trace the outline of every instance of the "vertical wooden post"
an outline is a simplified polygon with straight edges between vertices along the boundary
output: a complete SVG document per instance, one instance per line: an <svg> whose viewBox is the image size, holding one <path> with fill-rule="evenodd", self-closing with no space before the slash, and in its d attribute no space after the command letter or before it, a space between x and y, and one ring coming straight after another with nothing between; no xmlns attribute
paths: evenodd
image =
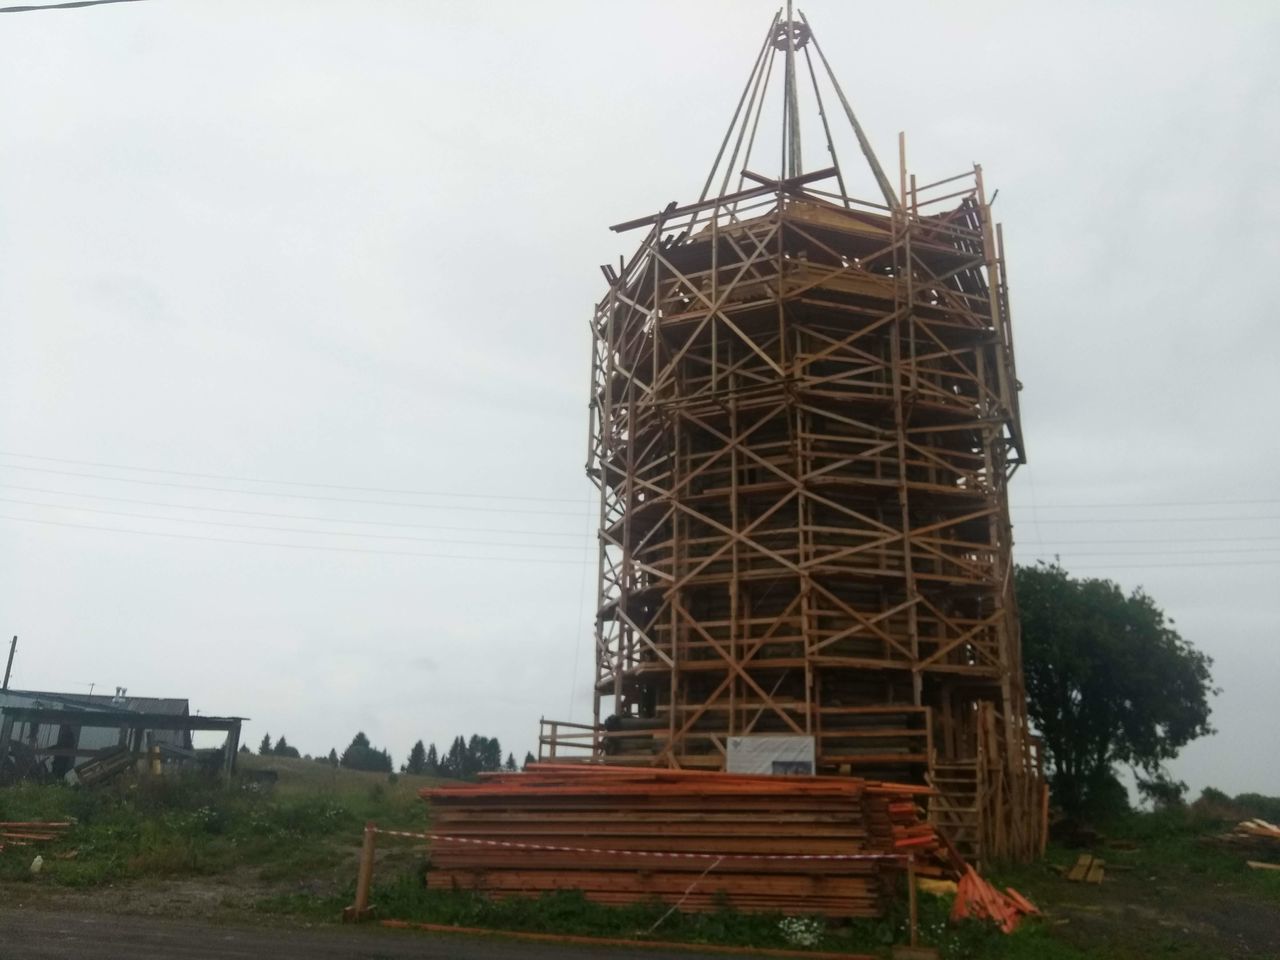
<svg viewBox="0 0 1280 960"><path fill-rule="evenodd" d="M365 824L363 843L357 884L356 901L357 913L367 912L375 855L376 831L375 824L371 821Z"/></svg>
<svg viewBox="0 0 1280 960"><path fill-rule="evenodd" d="M5 764L10 748L13 727L14 723L12 717L6 716L0 710L0 776L2 776Z"/></svg>
<svg viewBox="0 0 1280 960"><path fill-rule="evenodd" d="M376 824L372 821L367 821L365 827L361 855L358 873L356 895L354 905L343 909L343 922L358 922L368 917L373 909L369 904L369 897L373 873L376 845Z"/></svg>
<svg viewBox="0 0 1280 960"><path fill-rule="evenodd" d="M1041 782L1041 801L1040 822L1038 844L1038 853L1042 859L1045 855L1048 839L1050 790L1047 782Z"/></svg>
<svg viewBox="0 0 1280 960"><path fill-rule="evenodd" d="M236 768L241 732L241 724L238 719L228 730L224 745L223 772L224 782L229 786Z"/></svg>
<svg viewBox="0 0 1280 960"><path fill-rule="evenodd" d="M914 854L909 854L907 860L907 873L909 912L909 944L913 947L918 946L918 910Z"/></svg>

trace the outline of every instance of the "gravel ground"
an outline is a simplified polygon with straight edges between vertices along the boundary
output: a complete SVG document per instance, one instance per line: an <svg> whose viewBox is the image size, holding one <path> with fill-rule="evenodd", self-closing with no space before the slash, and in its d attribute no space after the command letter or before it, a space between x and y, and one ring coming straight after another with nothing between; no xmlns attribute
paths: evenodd
<svg viewBox="0 0 1280 960"><path fill-rule="evenodd" d="M717 955L628 949L599 948L390 930L377 926L311 928L244 926L133 915L116 915L35 908L17 910L0 905L0 960L215 960L402 960L585 960L596 957L612 960L707 960Z"/></svg>

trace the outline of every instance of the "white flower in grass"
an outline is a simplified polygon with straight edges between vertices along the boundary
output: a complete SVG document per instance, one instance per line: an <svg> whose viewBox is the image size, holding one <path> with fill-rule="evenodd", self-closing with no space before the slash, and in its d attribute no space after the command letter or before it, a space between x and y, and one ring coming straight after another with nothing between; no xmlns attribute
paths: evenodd
<svg viewBox="0 0 1280 960"><path fill-rule="evenodd" d="M778 922L779 929L786 941L793 946L804 947L814 947L821 943L824 931L824 925L821 919L810 917L787 917Z"/></svg>

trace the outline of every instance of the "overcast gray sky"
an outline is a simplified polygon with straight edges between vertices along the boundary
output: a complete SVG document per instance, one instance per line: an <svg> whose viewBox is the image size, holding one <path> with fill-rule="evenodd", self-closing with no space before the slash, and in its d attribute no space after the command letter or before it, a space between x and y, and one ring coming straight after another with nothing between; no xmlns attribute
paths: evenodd
<svg viewBox="0 0 1280 960"><path fill-rule="evenodd" d="M402 760L415 738L447 743L455 733L495 735L518 756L535 747L538 717L590 716L591 488L584 478L590 310L603 289L597 265L629 250L606 226L697 195L775 5L767 2L339 2L335 0L154 0L0 17L0 634L20 634L15 686L191 697L193 709L253 717L247 738L284 734L306 753L343 747L358 728ZM1019 561L1060 554L1068 570L1145 587L1216 662L1215 736L1190 747L1173 769L1193 786L1280 793L1279 656L1280 478L1275 271L1280 259L1280 7L1273 3L805 3L804 8L888 167L901 129L922 183L982 162L1005 225L1029 465L1013 482Z"/></svg>

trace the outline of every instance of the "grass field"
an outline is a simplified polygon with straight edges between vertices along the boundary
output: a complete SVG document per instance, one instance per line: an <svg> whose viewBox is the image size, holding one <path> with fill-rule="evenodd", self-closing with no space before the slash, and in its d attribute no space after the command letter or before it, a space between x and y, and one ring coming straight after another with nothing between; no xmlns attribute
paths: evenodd
<svg viewBox="0 0 1280 960"><path fill-rule="evenodd" d="M1154 960L1160 958L1218 958L1236 960L1247 958L1280 958L1280 872L1251 870L1243 854L1212 841L1234 822L1200 817L1186 811L1129 814L1105 824L1105 841L1086 851L1051 847L1044 863L994 871L997 880L1016 886L1050 914L1044 925L1053 942L1074 951L1061 956L1104 957L1120 960ZM1102 885L1068 882L1062 874L1085 851L1107 860Z"/></svg>
<svg viewBox="0 0 1280 960"><path fill-rule="evenodd" d="M370 818L392 827L421 828L425 818L417 790L439 780L407 776L396 777L335 768L317 762L279 758L242 757L242 767L249 772L271 768L279 777L273 786L244 779L232 787L179 778L124 780L96 789L25 785L0 790L0 820L76 820L76 827L60 848L39 848L47 863L38 881L47 885L88 887L125 880L186 876L212 876L253 867L253 879L264 883L336 881L350 874L363 823ZM30 880L29 859L13 848L0 856L0 881ZM74 858L58 858L74 850Z"/></svg>
<svg viewBox="0 0 1280 960"><path fill-rule="evenodd" d="M29 870L33 848L11 848L0 854L0 895L137 912L193 914L233 920L256 917L331 924L352 900L362 825L370 819L390 829L423 830L428 820L417 790L438 780L341 770L311 761L250 757L243 764L248 775L269 767L279 775L275 784L258 786L248 777L232 787L177 779L125 782L90 791L54 786L21 786L0 790L0 820L76 820L66 840L38 847L46 862L38 877ZM921 934L949 960L980 958L1035 960L1280 957L1280 872L1251 871L1240 854L1205 841L1222 824L1181 813L1129 815L1105 826L1106 837L1132 849L1111 848L1105 842L1092 852L1109 862L1103 885L1070 884L1059 872L1078 852L1051 847L1046 863L988 871L993 880L1019 888L1047 914L1008 938L981 924L948 925L949 901L922 896ZM373 900L383 917L477 927L759 946L792 946L777 916L745 916L726 910L704 915L673 913L657 902L619 909L595 906L573 892L496 904L465 892L427 893L422 880L427 864L417 842L385 839L380 842ZM887 955L890 943L904 941L905 917L901 910L884 920L826 925L817 947Z"/></svg>

